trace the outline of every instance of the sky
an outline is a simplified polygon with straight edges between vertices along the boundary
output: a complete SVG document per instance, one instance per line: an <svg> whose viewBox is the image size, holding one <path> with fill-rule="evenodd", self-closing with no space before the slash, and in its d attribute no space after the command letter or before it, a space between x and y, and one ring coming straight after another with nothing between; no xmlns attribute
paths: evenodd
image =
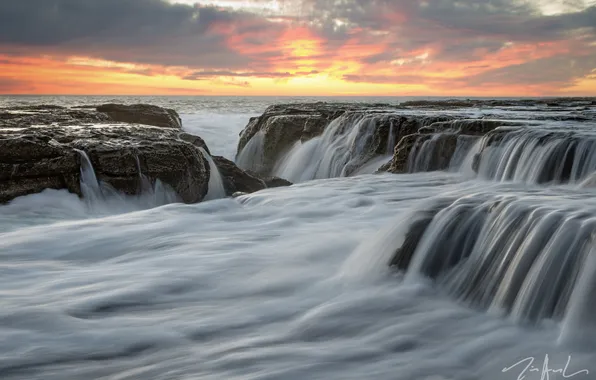
<svg viewBox="0 0 596 380"><path fill-rule="evenodd" d="M596 96L596 0L210 0L202 2L178 0L0 0L0 94L221 95L314 96L319 95L432 96Z"/></svg>

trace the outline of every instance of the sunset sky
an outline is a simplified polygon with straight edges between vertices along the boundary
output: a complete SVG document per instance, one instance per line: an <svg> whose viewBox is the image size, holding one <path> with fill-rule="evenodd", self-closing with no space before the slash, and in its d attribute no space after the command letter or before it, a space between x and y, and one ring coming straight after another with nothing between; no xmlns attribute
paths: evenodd
<svg viewBox="0 0 596 380"><path fill-rule="evenodd" d="M216 0L197 3L193 1L129 0L0 0L0 94L94 94L275 95L516 96L571 95L596 96L596 0L322 0Z"/></svg>

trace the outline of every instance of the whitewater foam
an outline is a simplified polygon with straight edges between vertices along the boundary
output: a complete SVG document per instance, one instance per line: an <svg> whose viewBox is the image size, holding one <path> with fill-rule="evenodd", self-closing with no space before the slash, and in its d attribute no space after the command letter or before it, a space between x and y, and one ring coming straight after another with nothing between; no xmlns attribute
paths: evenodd
<svg viewBox="0 0 596 380"><path fill-rule="evenodd" d="M470 177L481 153L483 166L488 157L481 145L458 140L451 170L459 165L462 171L360 176L388 156L371 156L350 142L351 131L339 129L315 162L303 164L314 179L321 164L330 174L349 174L355 177L314 180L234 198L219 199L194 205L156 201L155 196L172 194L156 180L151 194L141 160L136 161L142 195L136 198L105 192L89 161L82 159L82 180L92 193L103 195L91 203L65 191L50 190L17 199L0 208L0 296L0 376L4 379L79 379L106 378L133 379L187 378L226 379L292 379L511 380L519 377L523 368L503 371L529 356L540 369L548 352L551 369L564 368L569 359L569 373L587 369L590 375L573 378L590 379L596 371L591 340L594 330L591 301L594 273L591 233L596 215L593 188L576 185L535 184L530 174L520 183L490 176ZM195 127L198 135L207 123L212 135L208 141L211 152L227 152L237 142L238 123L226 123L224 116L213 126L203 111ZM429 216L431 221L407 268L387 266L410 235L412 225L422 226ZM262 165L263 136L258 134L236 160L245 166ZM566 157L563 148L527 157ZM197 103L175 99L190 112ZM219 98L213 103L230 102L230 115L239 103ZM540 380L540 373L528 372L525 380ZM511 115L536 116L522 111L502 110ZM577 167L578 179L590 170ZM360 123L360 141L368 127ZM494 162L505 160L501 150Z"/></svg>

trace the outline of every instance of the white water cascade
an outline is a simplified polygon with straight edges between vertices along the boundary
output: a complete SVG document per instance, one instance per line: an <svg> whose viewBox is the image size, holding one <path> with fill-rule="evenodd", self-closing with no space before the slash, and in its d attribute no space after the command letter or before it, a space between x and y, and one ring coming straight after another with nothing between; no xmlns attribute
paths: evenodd
<svg viewBox="0 0 596 380"><path fill-rule="evenodd" d="M80 181L81 192L85 201L89 207L93 208L102 207L109 203L117 203L127 207L132 203L141 208L148 208L179 202L178 196L172 188L156 178L154 183L145 175L142 172L139 158L135 155L135 161L139 178L139 190L136 196L125 195L119 192L109 184L98 179L91 161L87 153L84 150L74 149L81 156L81 166L80 170L81 174Z"/></svg>
<svg viewBox="0 0 596 380"><path fill-rule="evenodd" d="M273 175L295 182L302 182L314 179L319 179L350 176L356 173L361 174L367 174L357 170L370 161L379 157L374 152L373 141L376 128L378 115L370 114L346 114L332 121L321 136L316 137L304 142L298 141L278 163L273 170ZM373 173L378 167L369 168L368 172Z"/></svg>
<svg viewBox="0 0 596 380"><path fill-rule="evenodd" d="M210 175L208 185L208 192L204 199L205 200L212 200L224 198L226 197L226 193L222 177L217 166L213 160L210 154L205 151L202 147L198 147L200 151L209 164L210 171Z"/></svg>
<svg viewBox="0 0 596 380"><path fill-rule="evenodd" d="M238 167L244 170L252 170L259 173L264 165L264 149L265 135L263 131L258 131L248 142L244 148L239 153L236 158L236 163Z"/></svg>
<svg viewBox="0 0 596 380"><path fill-rule="evenodd" d="M583 292L575 283L586 256L593 246L592 235L596 230L596 209L588 209L579 204L570 207L559 205L544 206L541 197L487 196L478 194L454 200L443 199L421 214L412 225L403 244L397 250L390 263L408 272L406 278L415 282L421 277L430 277L438 283L438 288L443 289L457 298L476 307L509 316L521 322L533 322L550 318L561 320L566 314L570 298L576 292ZM592 287L596 273L592 273L587 286ZM583 320L584 313L580 312L578 319Z"/></svg>
<svg viewBox="0 0 596 380"><path fill-rule="evenodd" d="M546 130L526 129L518 131L506 132L500 140L490 136L485 137L470 151L470 155L477 156L477 171L480 177L502 181L508 181L538 183L578 183L596 171L596 136L587 134L577 134L570 132L554 132Z"/></svg>
<svg viewBox="0 0 596 380"><path fill-rule="evenodd" d="M100 183L97 178L91 160L85 151L77 149L74 150L79 154L81 159L80 174L80 182L81 192L84 199L91 203L96 202L104 198L104 195Z"/></svg>
<svg viewBox="0 0 596 380"><path fill-rule="evenodd" d="M574 293L571 298L568 311L564 321L559 339L559 343L566 344L571 344L594 350L596 344L596 249L592 248L585 262Z"/></svg>

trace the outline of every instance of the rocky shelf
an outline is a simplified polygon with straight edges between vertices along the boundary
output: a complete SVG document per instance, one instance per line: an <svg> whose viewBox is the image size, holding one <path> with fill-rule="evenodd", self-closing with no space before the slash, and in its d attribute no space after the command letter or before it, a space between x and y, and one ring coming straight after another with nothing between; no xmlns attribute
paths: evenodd
<svg viewBox="0 0 596 380"><path fill-rule="evenodd" d="M80 108L74 109L50 105L11 108L0 110L0 203L5 203L17 197L40 192L46 189L65 189L81 196L81 163L88 158L93 167L97 180L124 194L135 195L141 192L141 178L148 178L155 183L157 179L175 191L181 201L188 203L200 202L207 194L210 175L209 165L203 152L210 154L205 142L199 137L184 132L181 128L181 121L176 111L150 105L128 105L108 104L90 108ZM267 181L238 169L233 163L216 157L215 162L219 165L226 192L230 196L235 192L254 192L267 187Z"/></svg>

